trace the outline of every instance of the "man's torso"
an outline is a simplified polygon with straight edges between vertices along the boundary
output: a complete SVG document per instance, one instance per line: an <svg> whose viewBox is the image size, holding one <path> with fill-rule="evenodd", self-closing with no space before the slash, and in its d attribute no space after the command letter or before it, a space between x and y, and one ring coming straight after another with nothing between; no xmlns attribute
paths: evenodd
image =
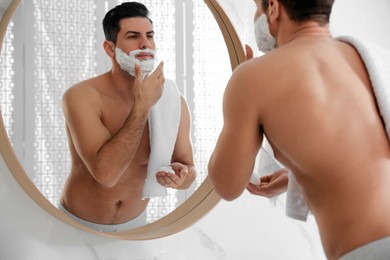
<svg viewBox="0 0 390 260"><path fill-rule="evenodd" d="M270 75L266 79L262 78L263 84L256 96L252 95L254 100L261 95L266 95L265 102L257 107L261 113L260 123L275 152L275 156L293 171L304 190L307 200L318 223L324 247L329 257L339 256L344 253L367 242L390 234L390 224L387 219L390 213L390 151L388 139L379 116L367 73L359 56L351 46L329 39L304 39L297 43L284 46L265 57L269 71L262 74Z"/></svg>
<svg viewBox="0 0 390 260"><path fill-rule="evenodd" d="M71 173L65 185L63 194L61 199L64 207L73 214L85 220L96 223L103 224L118 224L126 222L136 217L144 211L148 203L148 199L143 200L141 197L146 174L150 151L148 126L146 124L139 147L133 160L116 185L111 188L105 188L96 181L91 174L77 152L67 129L70 151L72 159ZM101 87L99 84L99 78L95 78L90 82L91 86L96 86L96 91L99 92L101 113L100 116L102 123L112 137L118 132L131 112L132 106L112 97L107 90L101 91ZM100 80L106 84L106 79Z"/></svg>

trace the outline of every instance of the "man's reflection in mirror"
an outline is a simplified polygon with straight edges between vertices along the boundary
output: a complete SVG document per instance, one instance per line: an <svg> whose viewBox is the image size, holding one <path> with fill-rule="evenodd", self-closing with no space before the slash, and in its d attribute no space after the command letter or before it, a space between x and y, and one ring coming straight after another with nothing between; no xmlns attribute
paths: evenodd
<svg viewBox="0 0 390 260"><path fill-rule="evenodd" d="M173 81L164 78L164 63L154 65L156 50L152 20L148 17L149 11L143 4L135 2L126 2L108 11L103 20L103 27L106 39L103 44L104 49L112 62L112 69L105 73L78 83L67 90L63 97L63 108L72 162L70 175L66 182L59 207L66 214L84 224L99 231L112 232L138 227L146 224L146 208L151 197L167 196L167 188L187 189L196 178L190 132L190 115L186 102Z"/></svg>

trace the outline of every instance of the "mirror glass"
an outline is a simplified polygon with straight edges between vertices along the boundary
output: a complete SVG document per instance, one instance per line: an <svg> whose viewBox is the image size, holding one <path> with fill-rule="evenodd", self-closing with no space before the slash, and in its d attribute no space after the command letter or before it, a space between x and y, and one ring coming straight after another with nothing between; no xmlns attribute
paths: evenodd
<svg viewBox="0 0 390 260"><path fill-rule="evenodd" d="M2 115L6 129L14 150L26 173L45 197L53 204L57 205L70 169L70 158L61 103L62 94L75 83L108 71L112 65L103 49L104 38L101 23L106 11L124 1L92 0L22 0L18 6L7 29L0 57L0 101ZM156 45L159 60L164 60L164 73L166 77L175 80L180 91L187 100L191 115L193 147L198 176L195 182L188 190L182 191L170 190L168 197L151 200L147 210L149 223L169 213L182 203L197 189L207 176L207 163L222 126L222 98L224 89L231 74L230 60L222 34L213 16L203 0L183 1L163 1L141 0L149 8L154 25Z"/></svg>

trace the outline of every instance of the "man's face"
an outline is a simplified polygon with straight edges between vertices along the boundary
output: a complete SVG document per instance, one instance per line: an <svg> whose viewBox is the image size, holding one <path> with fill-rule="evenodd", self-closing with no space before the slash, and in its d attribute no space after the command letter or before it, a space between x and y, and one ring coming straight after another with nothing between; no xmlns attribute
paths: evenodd
<svg viewBox="0 0 390 260"><path fill-rule="evenodd" d="M132 18L126 18L120 21L120 31L118 32L116 46L121 49L126 53L136 50L150 49L155 50L154 34L153 27L149 19L142 17L134 17ZM141 52L136 58L140 60L154 58L149 55L151 54L144 54Z"/></svg>

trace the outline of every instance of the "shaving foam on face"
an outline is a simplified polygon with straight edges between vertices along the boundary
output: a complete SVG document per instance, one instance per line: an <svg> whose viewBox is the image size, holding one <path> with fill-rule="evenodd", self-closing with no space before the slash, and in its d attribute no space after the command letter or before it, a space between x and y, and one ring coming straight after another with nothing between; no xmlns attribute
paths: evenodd
<svg viewBox="0 0 390 260"><path fill-rule="evenodd" d="M132 51L128 55L119 48L116 47L115 50L116 59L121 69L127 72L132 76L135 77L135 65L137 64L141 67L142 78L149 74L153 71L156 57L156 51L154 50L149 49L141 50L140 49ZM136 57L142 53L143 54L148 54L152 56L153 58L141 60L137 59Z"/></svg>

